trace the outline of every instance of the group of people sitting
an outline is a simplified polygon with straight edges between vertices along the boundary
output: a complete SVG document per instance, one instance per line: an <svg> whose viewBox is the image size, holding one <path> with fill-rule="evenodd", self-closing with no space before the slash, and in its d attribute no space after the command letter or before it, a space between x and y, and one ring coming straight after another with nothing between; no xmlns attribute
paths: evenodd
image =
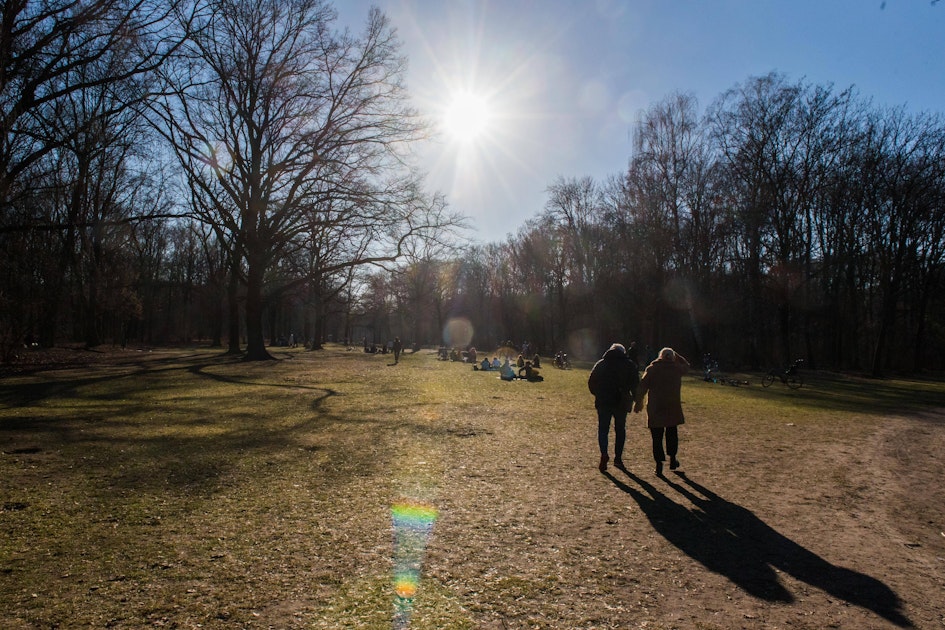
<svg viewBox="0 0 945 630"><path fill-rule="evenodd" d="M456 347L449 348L445 346L439 346L437 353L437 359L440 360L447 361L476 363L477 354L475 348L470 348L467 352Z"/></svg>
<svg viewBox="0 0 945 630"><path fill-rule="evenodd" d="M474 370L488 371L492 370L497 371L501 369L502 365L498 357L494 357L490 362L488 356L484 356L481 362L477 364L474 364ZM509 363L507 359L505 363Z"/></svg>
<svg viewBox="0 0 945 630"><path fill-rule="evenodd" d="M474 370L485 371L499 371L499 377L503 380L510 381L518 379L525 380L532 382L539 382L544 380L540 374L538 369L540 366L540 357L536 354L533 361L524 359L523 355L519 355L516 365L517 369L512 366L510 359L507 356L502 363L496 355L491 361L485 356L479 364L474 364Z"/></svg>

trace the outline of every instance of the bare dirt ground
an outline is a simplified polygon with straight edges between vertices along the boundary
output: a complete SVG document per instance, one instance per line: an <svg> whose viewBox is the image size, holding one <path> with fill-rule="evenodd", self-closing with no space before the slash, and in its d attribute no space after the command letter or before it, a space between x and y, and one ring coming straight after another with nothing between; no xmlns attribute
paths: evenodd
<svg viewBox="0 0 945 630"><path fill-rule="evenodd" d="M629 469L598 472L592 410L563 401L551 427L538 420L521 422L554 396L539 390L521 390L531 408L513 422L506 416L504 399L470 417L445 411L440 421L466 427L465 443L454 452L441 500L444 514L428 564L428 577L459 591L481 628L765 628L945 628L945 417L939 409L920 415L865 419L854 428L750 416L719 426L694 394L705 385L694 378L688 383L688 422L681 429L681 470L656 476L641 416L631 416L625 460Z"/></svg>
<svg viewBox="0 0 945 630"><path fill-rule="evenodd" d="M657 478L649 463L642 433L629 448L629 471L597 472L594 450L581 445L569 456L560 454L553 438L536 434L516 449L466 452L467 465L454 470L446 512L472 511L464 528L452 529L447 522L437 531L439 552L430 562L432 576L445 583L466 586L470 595L495 590L502 606L481 602L480 618L496 617L492 627L699 628L945 628L945 495L942 484L945 427L939 412L919 418L891 418L872 434L845 445L823 444L801 451L793 449L742 451L735 435L721 439L691 421L684 431L681 471ZM508 549L522 550L513 562L506 559ZM459 549L476 549L468 557Z"/></svg>
<svg viewBox="0 0 945 630"><path fill-rule="evenodd" d="M831 421L772 417L766 407L746 403L748 393L688 379L683 386L687 420L681 431L681 470L656 476L641 416L631 416L624 470L598 471L593 410L585 389L586 371L544 370L545 383L503 383L489 376L415 355L393 368L385 359L350 381L332 384L333 395L306 409L321 419L292 436L299 446L256 462L241 450L254 475L266 475L274 497L227 526L239 531L216 532L212 510L191 525L205 531L210 550L194 545L188 524L149 530L178 549L178 558L159 565L163 573L181 575L179 585L156 582L134 588L132 578L104 583L121 595L115 627L135 627L135 618L166 627L314 628L391 627L388 614L379 625L358 608L365 592L386 587L391 568L389 505L392 497L413 495L436 506L439 513L425 552L413 628L455 628L820 629L945 628L945 415L942 411ZM310 356L273 366L234 369L232 375L258 381L273 370L285 370L288 385L323 382L347 369ZM165 589L179 599L148 617L135 616L141 591ZM245 509L237 485L221 487L209 508L223 514ZM438 378L453 388L448 401L414 401L413 388ZM378 396L368 416L349 423L350 403L365 388ZM747 409L720 420L716 394L722 390ZM253 591L235 591L246 569L252 568ZM13 452L20 434L5 430L5 451ZM267 575L260 567L277 556L279 567ZM134 569L109 567L109 572L133 574ZM0 579L13 580L17 572L6 570ZM356 366L364 357L341 358Z"/></svg>

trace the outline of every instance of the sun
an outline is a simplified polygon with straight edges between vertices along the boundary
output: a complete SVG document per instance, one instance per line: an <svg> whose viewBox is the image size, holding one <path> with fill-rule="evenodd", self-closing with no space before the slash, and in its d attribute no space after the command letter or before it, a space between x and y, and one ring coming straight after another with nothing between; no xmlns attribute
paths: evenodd
<svg viewBox="0 0 945 630"><path fill-rule="evenodd" d="M463 90L454 93L444 109L441 122L443 131L449 139L460 144L473 144L479 142L489 131L493 116L492 108L487 99L482 96L469 91Z"/></svg>

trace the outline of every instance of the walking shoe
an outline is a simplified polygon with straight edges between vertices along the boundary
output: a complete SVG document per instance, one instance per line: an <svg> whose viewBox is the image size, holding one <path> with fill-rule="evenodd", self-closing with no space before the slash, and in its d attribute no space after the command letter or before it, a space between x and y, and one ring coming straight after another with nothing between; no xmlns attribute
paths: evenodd
<svg viewBox="0 0 945 630"><path fill-rule="evenodd" d="M671 457L670 462L670 468L671 470L675 470L680 467L680 463L679 462L675 457Z"/></svg>
<svg viewBox="0 0 945 630"><path fill-rule="evenodd" d="M658 476L662 476L663 472L663 462L661 461L657 461L656 464L656 475Z"/></svg>
<svg viewBox="0 0 945 630"><path fill-rule="evenodd" d="M606 472L607 468L607 463L609 459L607 455L605 454L601 456L599 466L599 467L600 472Z"/></svg>
<svg viewBox="0 0 945 630"><path fill-rule="evenodd" d="M614 461L614 465L617 469L624 470L625 470L625 466L622 460L622 458L616 457L615 457Z"/></svg>

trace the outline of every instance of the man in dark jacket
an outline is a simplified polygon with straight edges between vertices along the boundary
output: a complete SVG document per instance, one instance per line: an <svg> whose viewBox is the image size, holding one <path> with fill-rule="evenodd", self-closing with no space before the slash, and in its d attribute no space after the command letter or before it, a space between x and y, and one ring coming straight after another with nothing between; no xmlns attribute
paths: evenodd
<svg viewBox="0 0 945 630"><path fill-rule="evenodd" d="M595 398L595 405L598 415L598 438L600 453L599 471L606 472L608 459L608 439L612 417L614 421L615 436L614 445L614 466L623 470L622 454L626 437L626 418L633 404L639 379L637 366L628 358L624 346L615 342L595 364L588 379L588 388Z"/></svg>

